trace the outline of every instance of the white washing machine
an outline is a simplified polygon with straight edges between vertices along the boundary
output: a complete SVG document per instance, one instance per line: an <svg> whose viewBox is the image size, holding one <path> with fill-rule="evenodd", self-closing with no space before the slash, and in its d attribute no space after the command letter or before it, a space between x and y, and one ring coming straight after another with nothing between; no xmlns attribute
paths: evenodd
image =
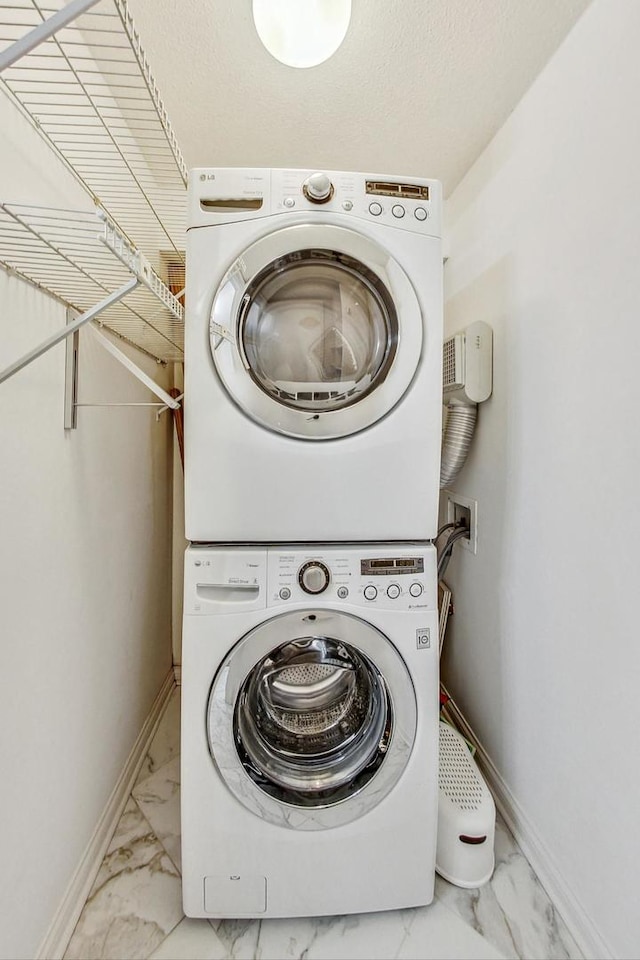
<svg viewBox="0 0 640 960"><path fill-rule="evenodd" d="M332 915L410 907L429 903L433 898L438 794L438 630L435 550L431 544L403 543L394 545L192 546L186 551L182 692L182 857L184 910L191 917L282 917Z"/></svg>
<svg viewBox="0 0 640 960"><path fill-rule="evenodd" d="M195 169L190 173L187 254L185 376L186 539L203 542L254 542L430 539L436 535L441 431L442 274L440 183L431 180L349 173L253 169Z"/></svg>

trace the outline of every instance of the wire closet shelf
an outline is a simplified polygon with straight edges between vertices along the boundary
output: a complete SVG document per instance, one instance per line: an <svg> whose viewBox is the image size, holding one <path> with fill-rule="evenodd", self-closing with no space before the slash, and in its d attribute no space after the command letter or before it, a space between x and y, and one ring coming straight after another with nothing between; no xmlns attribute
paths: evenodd
<svg viewBox="0 0 640 960"><path fill-rule="evenodd" d="M95 219L84 213L20 207L1 197L0 260L77 309L86 309L89 291L103 293L124 262L128 267L141 251L149 283L103 314L102 323L122 337L160 360L182 360L182 306L171 294L183 291L187 171L125 0L98 0L65 4L64 0L0 0L0 59L7 57L0 84L92 197L105 221L97 226L102 242L95 243ZM74 7L81 11L31 48L25 43L29 36ZM27 52L14 59L10 52L24 44ZM109 242L125 255L119 267L117 252ZM80 248L87 241L86 256ZM20 246L10 247L20 237Z"/></svg>
<svg viewBox="0 0 640 960"><path fill-rule="evenodd" d="M101 313L100 323L157 360L178 361L182 358L183 340L183 308L153 271L144 257L119 232L102 211L96 213L23 205L0 203L0 259L10 270L54 295L78 312L83 313L134 276L141 284L124 299Z"/></svg>

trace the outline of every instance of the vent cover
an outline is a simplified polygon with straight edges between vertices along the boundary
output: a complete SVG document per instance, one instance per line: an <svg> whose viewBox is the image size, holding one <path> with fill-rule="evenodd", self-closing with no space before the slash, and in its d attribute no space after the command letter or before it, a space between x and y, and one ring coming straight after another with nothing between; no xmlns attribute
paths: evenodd
<svg viewBox="0 0 640 960"><path fill-rule="evenodd" d="M468 326L465 330L446 340L443 345L443 392L445 404L455 400L465 404L482 402L490 396L492 391L492 331L488 324L481 321L476 321Z"/></svg>
<svg viewBox="0 0 640 960"><path fill-rule="evenodd" d="M464 386L463 357L464 343L461 335L457 335L446 340L443 345L443 391L448 391L454 389L458 389Z"/></svg>
<svg viewBox="0 0 640 960"><path fill-rule="evenodd" d="M439 788L460 810L478 810L484 802L487 788L477 771L476 767L467 747L459 734L442 721L439 726Z"/></svg>

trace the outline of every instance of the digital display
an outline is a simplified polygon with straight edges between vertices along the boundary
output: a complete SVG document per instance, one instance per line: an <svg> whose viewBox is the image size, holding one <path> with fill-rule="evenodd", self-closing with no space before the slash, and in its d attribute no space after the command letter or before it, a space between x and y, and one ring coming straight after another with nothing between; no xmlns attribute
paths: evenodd
<svg viewBox="0 0 640 960"><path fill-rule="evenodd" d="M429 187L425 185L398 183L379 181L366 181L366 193L372 195L393 197L427 201L429 200Z"/></svg>
<svg viewBox="0 0 640 960"><path fill-rule="evenodd" d="M388 558L365 559L361 560L361 575L366 576L385 575L422 574L424 571L424 558L420 557Z"/></svg>

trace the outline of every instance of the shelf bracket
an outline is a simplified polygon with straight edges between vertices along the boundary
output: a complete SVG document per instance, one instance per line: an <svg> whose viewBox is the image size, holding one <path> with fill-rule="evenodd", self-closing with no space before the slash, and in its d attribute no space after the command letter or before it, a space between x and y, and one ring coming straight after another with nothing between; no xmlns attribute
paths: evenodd
<svg viewBox="0 0 640 960"><path fill-rule="evenodd" d="M78 367L79 331L77 330L67 337L65 343L66 350L65 363L64 419L64 430L77 429L77 414L76 407L78 384ZM67 324L71 324L77 315L70 306L67 310Z"/></svg>
<svg viewBox="0 0 640 960"><path fill-rule="evenodd" d="M27 33L24 37L16 41L0 54L0 73L5 69L30 52L37 46L67 25L98 2L98 0L74 0Z"/></svg>
<svg viewBox="0 0 640 960"><path fill-rule="evenodd" d="M93 335L104 349L106 350L139 380L149 388L162 402L165 408L177 409L181 406L177 400L173 398L157 384L123 352L110 341L102 332L98 330L96 325L92 324L89 329Z"/></svg>
<svg viewBox="0 0 640 960"><path fill-rule="evenodd" d="M13 375L75 332L102 312L132 292L141 283L136 276L117 290L107 296L95 306L45 340L40 345L29 352L0 372L0 384Z"/></svg>
<svg viewBox="0 0 640 960"><path fill-rule="evenodd" d="M182 401L184 397L184 393L179 393L179 391L175 390L175 396L176 406L172 409L179 409L181 405L180 401ZM159 420L162 414L170 407L166 404L160 406L156 414L156 420Z"/></svg>

